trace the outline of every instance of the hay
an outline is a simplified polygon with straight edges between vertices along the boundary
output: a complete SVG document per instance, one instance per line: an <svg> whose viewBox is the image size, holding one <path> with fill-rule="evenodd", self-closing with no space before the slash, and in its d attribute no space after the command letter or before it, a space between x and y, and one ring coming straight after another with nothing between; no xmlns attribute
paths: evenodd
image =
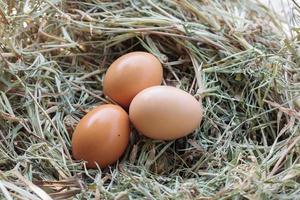
<svg viewBox="0 0 300 200"><path fill-rule="evenodd" d="M76 1L46 0L0 1L0 90L0 198L13 199L65 199L75 197L79 199L230 199L296 199L300 194L299 132L300 84L298 28L291 29L298 21L299 8L295 5L293 21L289 24L291 33L286 33L283 28L284 22L266 7L254 1L208 0L199 1L189 0L175 1L135 0L113 1L88 0ZM102 81L106 69L115 58L127 52L136 50L146 50L156 55L164 65L164 84L178 87L202 99L205 110L205 118L200 128L187 137L171 142L153 141L140 136L133 130L130 145L119 163L103 170L87 170L82 162L73 161L69 152L71 134L79 119L94 106L107 101L102 92Z"/></svg>

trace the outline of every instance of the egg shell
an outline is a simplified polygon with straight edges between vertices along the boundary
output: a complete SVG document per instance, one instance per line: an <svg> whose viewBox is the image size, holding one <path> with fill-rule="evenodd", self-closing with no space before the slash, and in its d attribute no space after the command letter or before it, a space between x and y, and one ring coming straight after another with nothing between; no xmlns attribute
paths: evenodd
<svg viewBox="0 0 300 200"><path fill-rule="evenodd" d="M102 168L112 164L119 159L124 152L128 144L130 133L130 123L128 115L120 106L109 104L105 104L107 105L102 105L95 108L86 114L80 121L76 128L74 133L72 137L72 152L75 159L79 160L83 160L87 161L87 168L96 168L96 163Z"/></svg>
<svg viewBox="0 0 300 200"><path fill-rule="evenodd" d="M104 94L108 96L113 100L122 106L128 108L133 98L142 90L151 86L160 85L162 81L163 75L163 71L162 66L159 60L153 55L149 53L145 52L131 52L120 57L113 62L108 69L104 78L103 84L103 88Z"/></svg>
<svg viewBox="0 0 300 200"><path fill-rule="evenodd" d="M167 140L171 140L183 137L187 135L197 128L200 124L203 116L203 110L202 106L193 96L186 92L177 88L168 86L154 86L144 90L137 95L136 95L131 104L129 110L129 116L131 121L137 130L144 135L152 139Z"/></svg>

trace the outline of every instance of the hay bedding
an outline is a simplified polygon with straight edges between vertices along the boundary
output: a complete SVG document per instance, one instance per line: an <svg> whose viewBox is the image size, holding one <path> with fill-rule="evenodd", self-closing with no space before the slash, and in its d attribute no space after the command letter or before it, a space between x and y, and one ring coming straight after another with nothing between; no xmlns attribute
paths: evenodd
<svg viewBox="0 0 300 200"><path fill-rule="evenodd" d="M87 199L298 199L300 194L299 136L300 78L297 27L288 36L283 30L283 22L266 7L253 1L205 1L175 1L135 0L113 1L88 0L76 1L46 0L28 1L0 0L1 27L0 32L0 89L0 197L8 199L65 199L70 198ZM200 128L188 137L169 142L154 141L141 137L133 130L130 146L117 164L103 170L87 170L82 162L72 161L70 153L70 139L74 127L80 118L95 105L107 102L102 93L102 81L106 69L116 57L133 50L145 50L157 55L164 65L164 84L178 87L202 99L205 110L205 118ZM294 14L289 28L297 24L299 8L295 5Z"/></svg>

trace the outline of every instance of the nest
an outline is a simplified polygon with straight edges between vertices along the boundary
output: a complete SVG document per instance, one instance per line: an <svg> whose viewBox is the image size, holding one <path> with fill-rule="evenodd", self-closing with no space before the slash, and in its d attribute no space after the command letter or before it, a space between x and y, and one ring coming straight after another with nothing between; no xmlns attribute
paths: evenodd
<svg viewBox="0 0 300 200"><path fill-rule="evenodd" d="M191 0L174 1L138 0L108 1L93 0L69 1L54 0L18 1L10 0L6 3L0 0L0 178L0 198L31 199L182 199L294 199L300 196L299 128L300 108L299 30L295 27L288 35L284 30L284 22L266 7L256 1L206 0L199 1ZM187 137L170 142L154 141L141 136L133 129L129 147L118 163L102 170L86 170L84 163L72 160L70 139L77 122L91 108L107 101L102 92L103 77L108 66L120 55L136 50L147 51L157 56L164 65L164 84L174 86L187 91L198 98L202 98L205 114L201 127ZM298 8L296 3L290 27L298 22Z"/></svg>

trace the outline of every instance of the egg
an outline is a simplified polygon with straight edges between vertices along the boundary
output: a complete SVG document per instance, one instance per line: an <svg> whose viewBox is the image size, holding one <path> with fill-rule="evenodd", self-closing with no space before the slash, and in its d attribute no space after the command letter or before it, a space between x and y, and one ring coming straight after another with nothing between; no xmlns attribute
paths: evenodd
<svg viewBox="0 0 300 200"><path fill-rule="evenodd" d="M160 85L162 81L163 75L163 71L162 66L159 60L153 55L149 53L145 52L131 52L120 57L113 62L108 69L104 78L103 84L103 88L104 94L122 106L128 108L133 98L142 90L151 86Z"/></svg>
<svg viewBox="0 0 300 200"><path fill-rule="evenodd" d="M128 114L120 106L109 104L101 105L93 109L84 116L79 122L76 128L72 137L72 153L74 158L78 160L83 160L87 161L87 168L96 168L96 162L102 169L111 164L112 164L120 158L124 152L128 144L130 132L130 124Z"/></svg>
<svg viewBox="0 0 300 200"><path fill-rule="evenodd" d="M180 138L186 136L198 127L202 121L203 113L202 105L190 94L182 90L169 86L153 86L145 89L135 96L129 108L129 116L132 123L140 133L152 139L165 140L171 140Z"/></svg>

